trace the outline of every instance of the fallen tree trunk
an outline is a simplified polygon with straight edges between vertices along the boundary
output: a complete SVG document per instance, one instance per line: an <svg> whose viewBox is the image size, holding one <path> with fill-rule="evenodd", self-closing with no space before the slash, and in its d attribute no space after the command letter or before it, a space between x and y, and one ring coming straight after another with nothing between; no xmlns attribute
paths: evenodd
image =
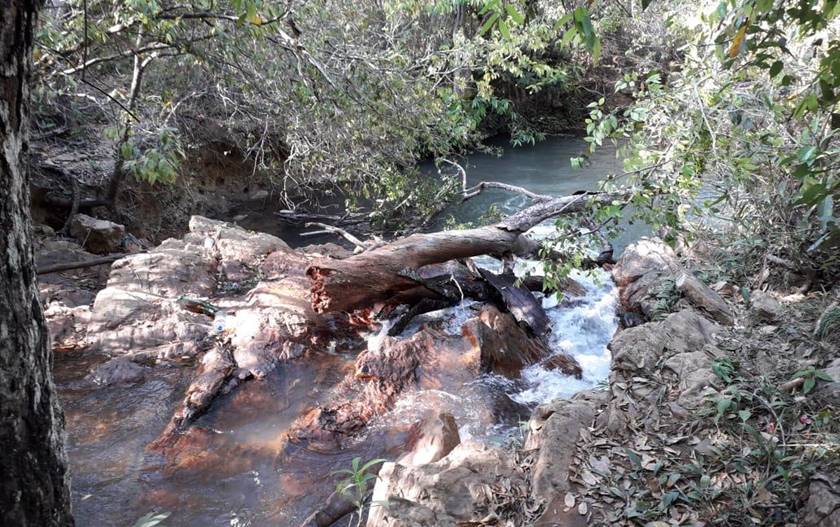
<svg viewBox="0 0 840 527"><path fill-rule="evenodd" d="M321 259L309 266L306 272L311 281L311 301L315 312L350 311L384 301L395 303L408 301L413 302L425 297L434 298L438 296L410 277L412 271L427 265L482 255L502 257L511 254L521 256L533 254L539 245L523 235L527 230L552 217L584 211L590 206L592 201L609 202L617 197L611 194L581 194L540 201L494 225L472 229L413 235L342 260Z"/></svg>

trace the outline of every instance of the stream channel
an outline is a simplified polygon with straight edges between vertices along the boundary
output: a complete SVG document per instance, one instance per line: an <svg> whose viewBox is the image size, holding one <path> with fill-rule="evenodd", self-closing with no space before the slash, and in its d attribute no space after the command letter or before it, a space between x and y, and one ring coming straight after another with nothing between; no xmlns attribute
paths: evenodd
<svg viewBox="0 0 840 527"><path fill-rule="evenodd" d="M452 412L464 437L496 444L514 444L522 439L520 424L534 406L597 385L607 378L610 360L606 346L616 330L616 290L607 274L600 271L572 275L586 288L585 296L543 300L552 323L551 348L574 355L584 370L581 381L536 365L526 368L518 381L488 375L459 385L417 390L402 396L391 413L375 420L364 437L344 451L328 452L283 448L284 433L295 419L311 406L325 402L333 388L353 366L355 354L322 353L316 360L300 360L281 365L263 380L247 382L215 403L195 424L194 445L171 460L145 448L163 429L179 403L194 371L192 367L159 367L135 384L98 387L85 380L86 373L107 358L82 351L56 355L55 375L65 412L75 517L80 527L119 526L131 527L139 517L154 510L172 513L163 525L190 527L296 526L335 489L336 470L348 468L353 457L397 459L406 449L412 427L430 408ZM489 179L522 186L534 192L556 195L596 189L599 178L621 169L613 151L602 149L586 168L571 170L569 159L586 147L582 140L558 136L529 148L507 149L502 157L480 154L468 157L466 168L471 183ZM527 206L525 197L492 189L450 211L457 222L475 221L494 203L507 214ZM460 323L475 314L468 303L418 318L402 334L411 335L425 321L436 320L446 331L459 332ZM387 327L368 338L367 346L377 346ZM477 263L491 268L500 264L484 257ZM519 262L519 272L535 263ZM627 240L616 240L616 254ZM538 226L535 236L551 228ZM499 404L514 410L500 413Z"/></svg>

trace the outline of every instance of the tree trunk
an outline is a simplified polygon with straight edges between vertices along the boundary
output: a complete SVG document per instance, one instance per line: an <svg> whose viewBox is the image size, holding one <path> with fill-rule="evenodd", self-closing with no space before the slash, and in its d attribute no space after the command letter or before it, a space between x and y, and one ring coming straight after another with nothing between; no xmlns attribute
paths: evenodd
<svg viewBox="0 0 840 527"><path fill-rule="evenodd" d="M616 197L608 194L579 194L540 201L494 225L472 229L413 235L342 260L321 259L306 270L312 282L311 299L315 312L350 311L382 301L394 303L415 301L422 297L435 295L418 284L411 274L422 266L481 255L503 256L513 254L522 256L534 253L537 247L536 243L522 235L529 229L545 220L559 215L584 211L593 201L610 201Z"/></svg>
<svg viewBox="0 0 840 527"><path fill-rule="evenodd" d="M39 299L32 251L29 185L27 161L29 122L29 73L34 30L39 3L35 0L6 0L0 14L0 167L0 266L0 292L2 299L0 310L0 448L0 525L20 527L72 526L67 467L63 443L63 420L51 376L51 356L46 325Z"/></svg>

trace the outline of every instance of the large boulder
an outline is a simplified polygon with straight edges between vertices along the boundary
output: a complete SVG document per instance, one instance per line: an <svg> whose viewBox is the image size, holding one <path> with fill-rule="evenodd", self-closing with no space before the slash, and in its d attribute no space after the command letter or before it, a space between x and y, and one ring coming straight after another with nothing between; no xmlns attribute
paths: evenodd
<svg viewBox="0 0 840 527"><path fill-rule="evenodd" d="M107 254L112 252L116 252L120 249L123 236L125 235L125 226L110 221L94 218L84 214L77 214L71 219L70 228L70 234L88 251L99 254Z"/></svg>

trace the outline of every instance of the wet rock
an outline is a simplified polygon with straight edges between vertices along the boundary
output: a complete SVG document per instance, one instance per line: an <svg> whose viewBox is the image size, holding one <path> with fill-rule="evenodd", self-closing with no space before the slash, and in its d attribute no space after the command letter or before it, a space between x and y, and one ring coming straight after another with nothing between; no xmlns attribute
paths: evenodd
<svg viewBox="0 0 840 527"><path fill-rule="evenodd" d="M761 291L753 291L750 296L750 306L749 313L751 320L757 323L772 323L781 320L784 314L784 310L781 304L769 293Z"/></svg>
<svg viewBox="0 0 840 527"><path fill-rule="evenodd" d="M802 513L802 527L840 527L840 481L836 474L818 473L811 477L809 489L809 497Z"/></svg>
<svg viewBox="0 0 840 527"><path fill-rule="evenodd" d="M452 415L444 412L437 412L427 417L423 422L417 436L410 451L397 462L407 466L417 466L435 462L449 454L461 441L456 421Z"/></svg>
<svg viewBox="0 0 840 527"><path fill-rule="evenodd" d="M143 379L148 368L139 365L124 357L118 357L108 361L94 369L86 378L88 381L101 386L107 386L119 384L128 384L137 382Z"/></svg>
<svg viewBox="0 0 840 527"><path fill-rule="evenodd" d="M116 252L120 249L122 239L125 233L125 226L105 220L98 219L84 214L77 214L71 219L70 230L70 234L86 249L91 252L99 254L107 254L112 252Z"/></svg>
<svg viewBox="0 0 840 527"><path fill-rule="evenodd" d="M531 337L507 314L500 313L495 307L487 306L478 315L462 324L462 335L451 335L428 326L407 339L385 337L382 342L357 356L354 375L347 378L335 388L334 402L311 410L294 422L288 435L293 442L307 442L312 449L327 450L338 448L363 430L370 419L391 409L398 396L411 389L418 388L438 390L463 386L482 374L491 372L515 378L525 366L532 364L548 355L548 350L540 339ZM518 415L520 410L507 396L492 399L493 410L501 416ZM556 360L566 373L580 375L580 368L574 360L570 356L567 361Z"/></svg>
<svg viewBox="0 0 840 527"><path fill-rule="evenodd" d="M367 527L392 527L451 526L472 522L479 522L490 515L503 516L506 504L493 492L493 488L505 488L507 498L512 502L524 500L528 495L527 480L509 453L500 449L471 443L462 443L441 460L426 465L410 467L397 463L387 463L382 466L373 493L372 502L385 504L370 511Z"/></svg>
<svg viewBox="0 0 840 527"><path fill-rule="evenodd" d="M541 340L530 337L515 321L510 315L501 313L493 306L485 306L477 318L468 320L462 327L462 335L468 339L473 348L472 353L475 357L481 373L493 372L511 378L518 378L523 368L539 361L550 354L548 350ZM570 357L566 355L566 360L554 359L555 364L565 373L579 378L581 374L580 366Z"/></svg>
<svg viewBox="0 0 840 527"><path fill-rule="evenodd" d="M576 372L579 370L579 365L572 360L570 356L563 354L556 355L553 355L540 362L540 366L549 371L558 370L565 372L569 371Z"/></svg>
<svg viewBox="0 0 840 527"><path fill-rule="evenodd" d="M569 468L573 460L576 445L581 429L590 426L595 416L597 407L606 402L609 393L602 391L585 391L568 400L558 400L537 408L529 423L529 431L524 450L538 450L537 457L532 470L532 493L539 499L549 501L556 495L563 495L570 489L569 476Z"/></svg>
<svg viewBox="0 0 840 527"><path fill-rule="evenodd" d="M734 323L734 315L726 302L713 290L690 273L682 273L676 280L675 284L677 289L695 306L707 312L713 319L722 324L731 325Z"/></svg>
<svg viewBox="0 0 840 527"><path fill-rule="evenodd" d="M644 238L626 248L612 270L613 277L619 287L624 287L651 272L661 273L665 272L676 273L680 268L675 253L670 247L658 239Z"/></svg>

